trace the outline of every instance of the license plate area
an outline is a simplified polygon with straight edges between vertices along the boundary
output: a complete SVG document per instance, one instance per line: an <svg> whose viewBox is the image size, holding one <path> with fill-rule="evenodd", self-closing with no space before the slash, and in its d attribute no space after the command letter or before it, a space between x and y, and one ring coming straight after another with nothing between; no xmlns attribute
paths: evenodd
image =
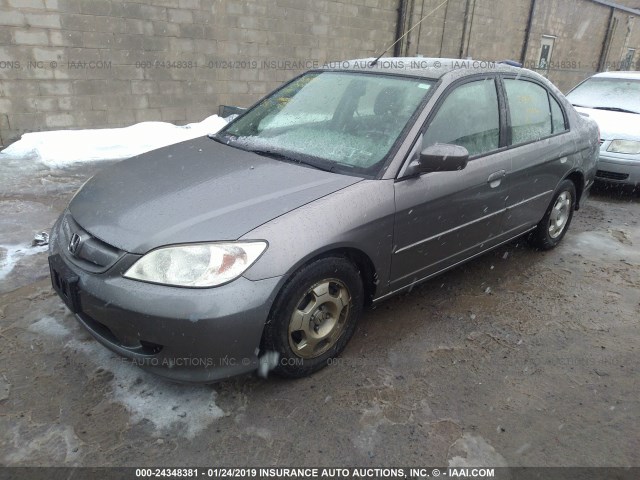
<svg viewBox="0 0 640 480"><path fill-rule="evenodd" d="M78 313L80 309L79 294L79 290L78 286L79 278L62 260L60 255L53 255L48 258L49 263L51 280L53 288L62 299L67 307L74 313Z"/></svg>

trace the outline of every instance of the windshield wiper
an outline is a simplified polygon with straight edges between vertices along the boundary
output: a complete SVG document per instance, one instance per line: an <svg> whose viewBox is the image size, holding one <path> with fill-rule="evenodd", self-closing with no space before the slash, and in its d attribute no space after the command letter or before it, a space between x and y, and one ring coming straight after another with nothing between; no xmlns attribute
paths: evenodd
<svg viewBox="0 0 640 480"><path fill-rule="evenodd" d="M582 108L594 109L619 112L625 113L640 114L640 112L630 110L622 108L616 107L593 106L586 106L574 104L571 104L575 107Z"/></svg>
<svg viewBox="0 0 640 480"><path fill-rule="evenodd" d="M275 150L267 149L254 149L248 148L243 145L234 144L232 138L222 136L217 133L214 134L209 134L208 137L213 140L228 146L249 152L255 153L259 155L304 165L320 170L329 172L333 172L335 167L339 163L335 161L327 161L320 163L315 162L309 159L303 159L291 156Z"/></svg>
<svg viewBox="0 0 640 480"><path fill-rule="evenodd" d="M640 114L640 112L630 110L622 108L616 107L592 107L592 108L600 110L604 110L611 111L627 113L638 114Z"/></svg>
<svg viewBox="0 0 640 480"><path fill-rule="evenodd" d="M255 153L259 155L282 160L288 161L294 163L302 164L323 171L332 172L334 167L337 162L329 162L329 165L319 164L315 162L309 160L305 160L288 155L278 151L265 149L248 149L248 151Z"/></svg>

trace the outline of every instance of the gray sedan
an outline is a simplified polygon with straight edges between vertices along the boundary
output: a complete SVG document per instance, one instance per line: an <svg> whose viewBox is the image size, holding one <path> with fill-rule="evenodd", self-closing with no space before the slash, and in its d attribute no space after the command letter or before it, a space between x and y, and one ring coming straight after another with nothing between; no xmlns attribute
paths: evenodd
<svg viewBox="0 0 640 480"><path fill-rule="evenodd" d="M606 72L592 76L572 90L567 97L579 112L587 114L598 123L602 139L596 181L633 186L640 186L640 72Z"/></svg>
<svg viewBox="0 0 640 480"><path fill-rule="evenodd" d="M301 75L268 96L216 134L153 151L119 163L98 173L79 190L52 230L49 262L53 286L79 321L100 343L152 372L179 381L210 382L262 368L289 377L305 376L323 367L344 349L365 306L379 302L524 234L537 248L551 249L561 241L594 180L599 143L596 123L578 114L551 82L530 71L505 65L455 60L386 58L374 64L371 59L350 61Z"/></svg>

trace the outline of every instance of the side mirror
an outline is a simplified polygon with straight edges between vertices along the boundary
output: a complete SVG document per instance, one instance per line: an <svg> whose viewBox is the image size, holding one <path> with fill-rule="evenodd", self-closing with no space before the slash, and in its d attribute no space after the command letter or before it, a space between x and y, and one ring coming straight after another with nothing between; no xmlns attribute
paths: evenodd
<svg viewBox="0 0 640 480"><path fill-rule="evenodd" d="M426 148L420 153L419 157L411 163L407 169L406 174L411 175L434 172L455 171L464 169L468 163L469 153L465 147L447 144L436 144Z"/></svg>

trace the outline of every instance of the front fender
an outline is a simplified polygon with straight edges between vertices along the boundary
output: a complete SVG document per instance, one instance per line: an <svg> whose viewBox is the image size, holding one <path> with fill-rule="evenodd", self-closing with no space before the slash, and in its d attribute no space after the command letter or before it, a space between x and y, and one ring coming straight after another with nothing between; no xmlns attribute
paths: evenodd
<svg viewBox="0 0 640 480"><path fill-rule="evenodd" d="M358 250L368 256L372 263L378 276L378 293L387 288L393 244L393 227L395 210L393 180L365 180L312 202L266 223L244 235L242 239L266 239L270 246L260 259L243 275L248 279L257 280L278 276L288 277L299 268L313 259L333 250L348 248Z"/></svg>

